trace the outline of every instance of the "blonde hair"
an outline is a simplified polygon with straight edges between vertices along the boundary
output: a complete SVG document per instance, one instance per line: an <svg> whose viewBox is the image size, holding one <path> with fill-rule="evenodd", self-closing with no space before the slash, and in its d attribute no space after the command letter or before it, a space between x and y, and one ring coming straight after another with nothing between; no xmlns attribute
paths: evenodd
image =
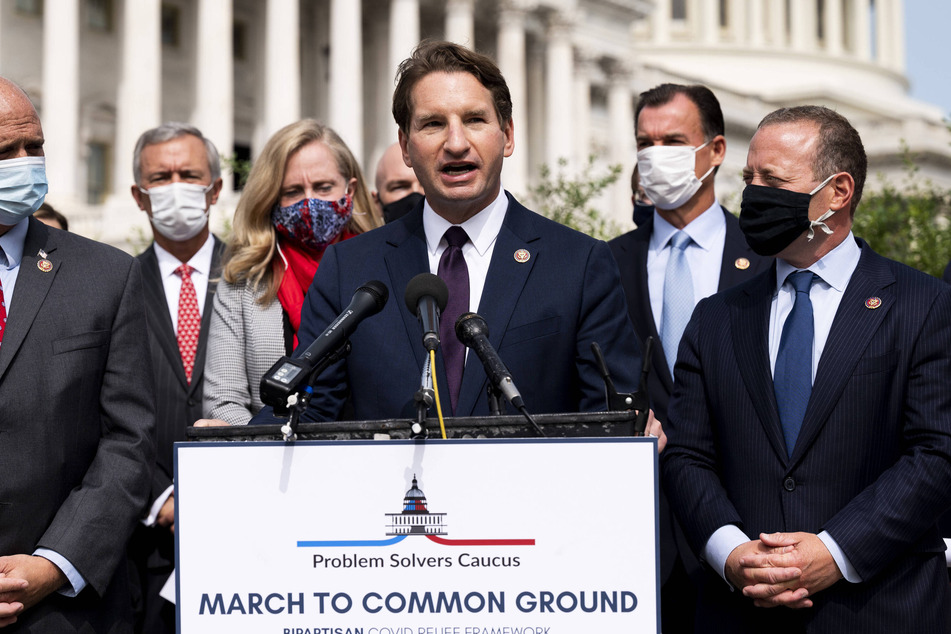
<svg viewBox="0 0 951 634"><path fill-rule="evenodd" d="M353 195L353 214L346 228L352 233L362 233L382 225L379 212L372 202L362 171L352 153L339 136L330 128L312 119L305 119L284 127L270 138L252 167L234 216L232 232L224 258L223 279L230 283L244 282L256 289L263 286L265 291L258 301L263 305L270 303L276 296L281 277L280 273L276 274L272 263L277 253L277 234L271 223L271 213L278 201L288 158L302 147L316 141L323 143L334 157L339 171L346 181L355 178L356 184Z"/></svg>

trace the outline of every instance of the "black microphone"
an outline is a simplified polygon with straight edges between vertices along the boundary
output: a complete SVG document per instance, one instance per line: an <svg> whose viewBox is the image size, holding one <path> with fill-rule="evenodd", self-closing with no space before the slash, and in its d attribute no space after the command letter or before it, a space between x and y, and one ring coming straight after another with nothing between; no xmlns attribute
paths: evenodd
<svg viewBox="0 0 951 634"><path fill-rule="evenodd" d="M290 395L299 392L303 383L308 382L315 370L323 370L331 363L337 360L337 353L347 346L349 337L363 320L380 312L388 300L389 291L383 283L378 281L370 281L356 290L349 305L302 354L295 358L283 357L272 366L261 379L260 394L263 402L276 408L284 408Z"/></svg>
<svg viewBox="0 0 951 634"><path fill-rule="evenodd" d="M510 373L488 339L489 331L487 324L483 318L476 313L468 312L461 315L455 323L455 330L457 337L465 346L474 350L479 357L491 382L517 410L523 410L525 405L519 392L515 386Z"/></svg>
<svg viewBox="0 0 951 634"><path fill-rule="evenodd" d="M443 280L437 276L430 273L421 273L410 280L405 291L404 298L407 308L418 317L423 333L423 344L427 351L436 350L439 345L439 322L441 313L446 307L449 292L447 286Z"/></svg>

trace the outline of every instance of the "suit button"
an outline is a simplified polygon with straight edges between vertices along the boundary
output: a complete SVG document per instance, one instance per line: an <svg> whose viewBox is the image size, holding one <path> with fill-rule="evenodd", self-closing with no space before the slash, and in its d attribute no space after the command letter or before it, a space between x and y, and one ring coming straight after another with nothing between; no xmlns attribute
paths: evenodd
<svg viewBox="0 0 951 634"><path fill-rule="evenodd" d="M792 492L796 488L796 484L795 480L791 477L787 477L783 482L783 486L786 491Z"/></svg>
<svg viewBox="0 0 951 634"><path fill-rule="evenodd" d="M190 398L187 401L187 405L190 406L195 406L197 403L198 402L194 399Z"/></svg>

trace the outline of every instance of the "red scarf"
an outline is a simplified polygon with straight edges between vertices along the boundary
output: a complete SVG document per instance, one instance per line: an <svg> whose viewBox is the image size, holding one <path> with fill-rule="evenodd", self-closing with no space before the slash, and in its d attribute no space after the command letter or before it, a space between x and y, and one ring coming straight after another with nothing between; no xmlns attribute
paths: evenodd
<svg viewBox="0 0 951 634"><path fill-rule="evenodd" d="M301 321L301 314L304 297L312 282L317 270L323 251L316 253L312 250L303 248L297 243L279 238L278 244L286 262L286 268L278 288L277 297L289 319L294 331L294 349L298 344L297 334ZM339 241L348 239L356 235L345 229L339 236Z"/></svg>

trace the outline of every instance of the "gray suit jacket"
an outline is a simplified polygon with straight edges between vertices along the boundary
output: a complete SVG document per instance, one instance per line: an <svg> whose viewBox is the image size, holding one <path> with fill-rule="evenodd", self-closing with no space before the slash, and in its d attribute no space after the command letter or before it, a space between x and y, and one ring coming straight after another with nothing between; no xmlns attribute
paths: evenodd
<svg viewBox="0 0 951 634"><path fill-rule="evenodd" d="M152 438L154 401L151 368L142 362L149 352L139 264L132 258L114 248L47 227L30 217L23 256L0 352L0 455L4 475L0 480L0 555L32 553L37 546L54 550L70 561L89 584L79 597L67 598L54 594L24 613L11 631L121 631L129 611L124 547L147 498L154 454ZM45 271L41 250L52 267Z"/></svg>

